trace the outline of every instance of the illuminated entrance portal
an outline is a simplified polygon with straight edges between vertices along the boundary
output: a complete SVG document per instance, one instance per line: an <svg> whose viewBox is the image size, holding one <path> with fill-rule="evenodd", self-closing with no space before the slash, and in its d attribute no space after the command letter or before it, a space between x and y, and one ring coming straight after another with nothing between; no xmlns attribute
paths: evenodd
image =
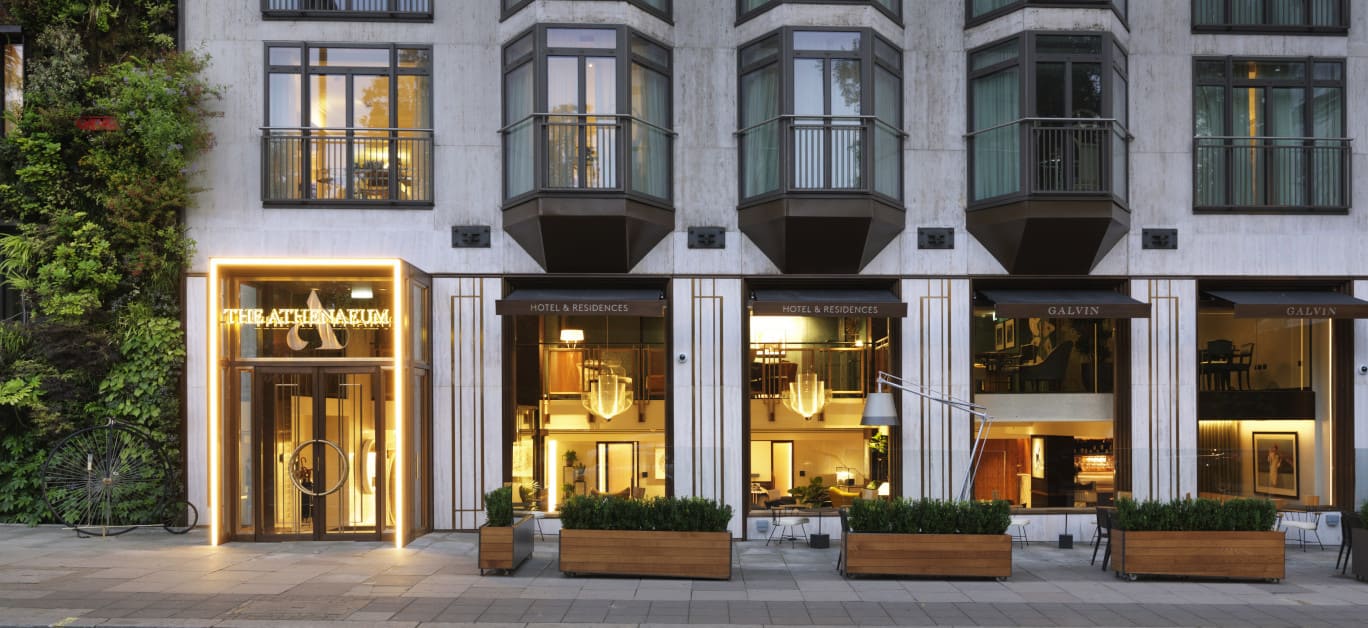
<svg viewBox="0 0 1368 628"><path fill-rule="evenodd" d="M209 363L219 365L209 381L211 540L393 540L400 546L431 527L430 473L424 471L430 445L430 394L429 279L398 260L300 261L266 260L211 261L211 339Z"/></svg>

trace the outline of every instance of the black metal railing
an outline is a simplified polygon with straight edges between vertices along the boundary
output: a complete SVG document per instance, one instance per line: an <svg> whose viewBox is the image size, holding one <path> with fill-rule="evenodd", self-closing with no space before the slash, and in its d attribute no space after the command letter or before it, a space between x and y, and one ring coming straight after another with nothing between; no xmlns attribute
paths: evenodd
<svg viewBox="0 0 1368 628"><path fill-rule="evenodd" d="M1350 204L1351 147L1349 138L1208 136L1194 138L1194 204L1197 209L1214 210L1257 209L1280 210L1313 210L1332 211L1347 210Z"/></svg>
<svg viewBox="0 0 1368 628"><path fill-rule="evenodd" d="M433 200L433 132L429 129L404 129L263 127L263 199L268 202L339 201L430 204Z"/></svg>
<svg viewBox="0 0 1368 628"><path fill-rule="evenodd" d="M1196 0L1193 4L1192 17L1193 29L1197 31L1302 32L1346 33L1349 26L1349 0L1290 0L1251 2L1247 0Z"/></svg>
<svg viewBox="0 0 1368 628"><path fill-rule="evenodd" d="M504 128L505 198L511 199L538 192L591 191L633 193L668 203L672 197L672 145L675 132L635 117L624 115L558 114L533 114Z"/></svg>
<svg viewBox="0 0 1368 628"><path fill-rule="evenodd" d="M1011 195L1034 194L1096 196L1111 195L1125 201L1128 187L1128 134L1124 126L1114 119L1090 118L1025 118L970 133L967 137L970 160L969 188L971 202Z"/></svg>
<svg viewBox="0 0 1368 628"><path fill-rule="evenodd" d="M277 14L306 15L324 17L375 16L379 15L411 17L432 17L432 0L261 0L263 14Z"/></svg>
<svg viewBox="0 0 1368 628"><path fill-rule="evenodd" d="M902 196L902 131L873 116L804 116L784 115L758 123L737 132L741 164L741 197L745 199L775 194L817 192L878 194L901 204Z"/></svg>

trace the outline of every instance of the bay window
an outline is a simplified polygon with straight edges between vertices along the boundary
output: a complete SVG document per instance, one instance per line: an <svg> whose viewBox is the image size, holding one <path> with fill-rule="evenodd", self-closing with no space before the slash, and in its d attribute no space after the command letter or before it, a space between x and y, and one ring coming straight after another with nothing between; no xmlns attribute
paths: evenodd
<svg viewBox="0 0 1368 628"><path fill-rule="evenodd" d="M267 125L263 130L263 199L268 203L309 204L328 203L402 205L430 205L433 200L432 162L431 51L428 47L387 45L317 45L305 43L272 43L267 45Z"/></svg>
<svg viewBox="0 0 1368 628"><path fill-rule="evenodd" d="M902 16L901 0L737 0L736 16L738 22L745 21L781 4L790 3L796 4L800 3L811 4L816 3L828 5L865 5L872 6L895 20L901 20Z"/></svg>
<svg viewBox="0 0 1368 628"><path fill-rule="evenodd" d="M740 52L740 107L741 195L743 203L768 195L813 192L862 193L879 195L902 206L901 51L869 30L786 29L743 47Z"/></svg>
<svg viewBox="0 0 1368 628"><path fill-rule="evenodd" d="M1196 59L1194 169L1196 211L1283 211L1344 212L1349 208L1350 140L1345 135L1345 62L1337 59L1260 59L1202 58Z"/></svg>
<svg viewBox="0 0 1368 628"><path fill-rule="evenodd" d="M965 0L966 26L973 26L1026 7L1034 5L1056 8L1109 8L1124 20L1128 17L1128 0Z"/></svg>
<svg viewBox="0 0 1368 628"><path fill-rule="evenodd" d="M668 48L624 27L539 26L505 46L504 159L504 197L510 205L534 194L590 194L619 193L667 207L672 200L671 57Z"/></svg>

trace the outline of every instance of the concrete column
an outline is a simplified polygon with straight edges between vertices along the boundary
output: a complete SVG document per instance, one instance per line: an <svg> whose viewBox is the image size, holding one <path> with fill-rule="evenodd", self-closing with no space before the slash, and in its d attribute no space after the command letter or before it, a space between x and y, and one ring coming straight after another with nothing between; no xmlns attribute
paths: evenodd
<svg viewBox="0 0 1368 628"><path fill-rule="evenodd" d="M1133 319L1131 325L1131 382L1118 382L1118 386L1131 385L1131 398L1132 492L1135 499L1169 500L1197 494L1196 455L1197 422L1196 401L1198 382L1196 349L1197 297L1196 281L1188 279L1135 279L1130 282L1131 297L1151 304L1151 317Z"/></svg>
<svg viewBox="0 0 1368 628"><path fill-rule="evenodd" d="M673 494L677 496L701 496L729 504L740 514L747 495L743 492L748 475L742 465L744 448L749 446L743 437L742 402L745 397L746 372L742 360L745 343L741 330L745 304L739 279L703 278L677 278L672 283L672 378ZM730 526L734 535L741 535L743 523L738 515Z"/></svg>
<svg viewBox="0 0 1368 628"><path fill-rule="evenodd" d="M901 281L902 298L908 305L908 315L902 322L901 373L895 373L910 382L926 386L931 394L968 400L971 392L971 357L968 351L971 309L970 282L966 279L909 279ZM962 411L906 393L900 393L901 428L902 494L909 497L957 498L964 483L969 466L971 416Z"/></svg>
<svg viewBox="0 0 1368 628"><path fill-rule="evenodd" d="M484 520L483 493L502 485L503 434L502 371L502 321L494 312L494 304L500 295L500 279L479 277L435 278L432 289L434 346L432 454L434 529L476 529Z"/></svg>

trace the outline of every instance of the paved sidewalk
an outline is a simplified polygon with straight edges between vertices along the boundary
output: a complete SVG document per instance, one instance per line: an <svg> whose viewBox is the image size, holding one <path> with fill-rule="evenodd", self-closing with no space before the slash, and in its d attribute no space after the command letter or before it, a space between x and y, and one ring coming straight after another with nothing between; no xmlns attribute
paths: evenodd
<svg viewBox="0 0 1368 628"><path fill-rule="evenodd" d="M1088 563L1092 548L1081 543L1070 551L1039 543L1014 551L1014 575L1006 581L843 579L834 570L838 550L765 546L763 541L736 542L732 581L565 577L556 569L556 537L540 542L533 558L513 576L478 576L475 534L441 533L422 536L402 551L380 543L237 543L210 548L202 532L176 537L158 529L136 530L118 538L79 538L57 527L0 526L0 626L400 626L695 625L803 626L822 625L1103 626L1364 626L1368 621L1368 586L1334 570L1336 548L1304 551L1289 545L1287 578L1280 583L1162 580L1122 581Z"/></svg>

